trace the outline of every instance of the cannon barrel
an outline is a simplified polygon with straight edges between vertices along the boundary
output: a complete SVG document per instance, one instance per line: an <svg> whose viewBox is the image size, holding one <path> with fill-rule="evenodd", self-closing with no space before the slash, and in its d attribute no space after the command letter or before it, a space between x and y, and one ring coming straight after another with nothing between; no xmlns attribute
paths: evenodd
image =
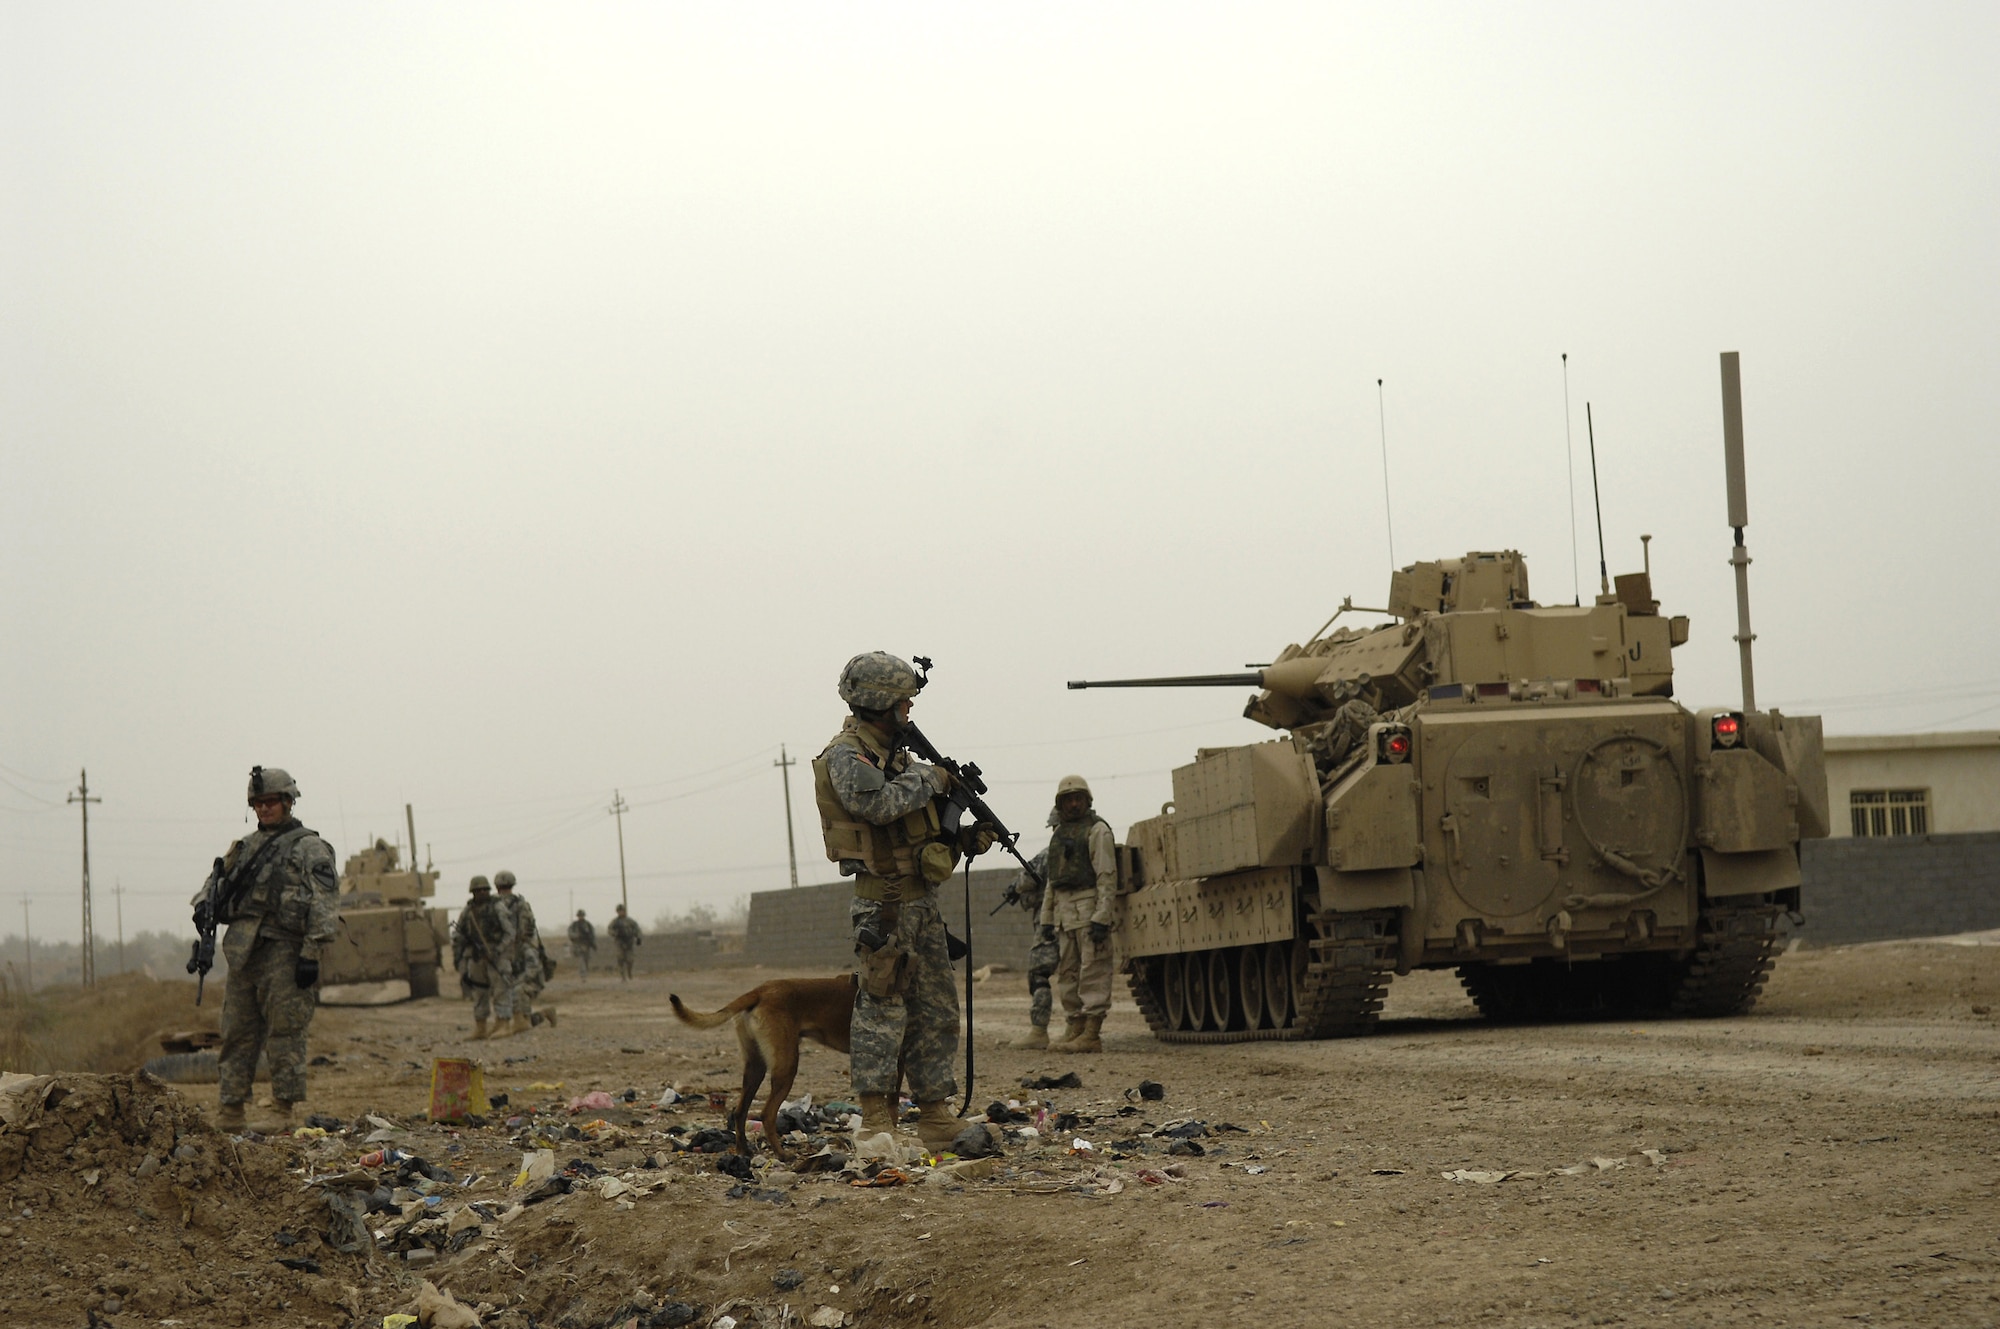
<svg viewBox="0 0 2000 1329"><path fill-rule="evenodd" d="M1067 689L1074 690L1093 688L1198 687L1265 687L1263 670L1247 672L1132 679L1102 680L1072 680L1067 683Z"/></svg>

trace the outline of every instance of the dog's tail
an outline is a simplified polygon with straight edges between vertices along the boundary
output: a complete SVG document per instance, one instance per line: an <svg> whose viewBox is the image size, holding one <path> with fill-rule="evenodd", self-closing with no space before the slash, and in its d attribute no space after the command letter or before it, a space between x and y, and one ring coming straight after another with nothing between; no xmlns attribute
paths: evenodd
<svg viewBox="0 0 2000 1329"><path fill-rule="evenodd" d="M685 1006L677 994L670 994L669 999L671 1007L679 1020L693 1027L706 1029L719 1026L745 1011L752 1009L758 1004L758 994L754 990L739 997L720 1010L710 1013L692 1011Z"/></svg>

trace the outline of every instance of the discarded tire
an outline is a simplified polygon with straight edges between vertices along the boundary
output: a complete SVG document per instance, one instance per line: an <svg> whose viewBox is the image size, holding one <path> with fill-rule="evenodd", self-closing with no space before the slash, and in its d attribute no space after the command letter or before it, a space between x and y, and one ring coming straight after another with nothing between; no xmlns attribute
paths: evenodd
<svg viewBox="0 0 2000 1329"><path fill-rule="evenodd" d="M188 1053L163 1055L150 1060L143 1065L146 1073L164 1082L178 1084L213 1084L219 1082L218 1053L214 1049L209 1049ZM267 1057L260 1053L255 1073L255 1080L269 1080L270 1071Z"/></svg>

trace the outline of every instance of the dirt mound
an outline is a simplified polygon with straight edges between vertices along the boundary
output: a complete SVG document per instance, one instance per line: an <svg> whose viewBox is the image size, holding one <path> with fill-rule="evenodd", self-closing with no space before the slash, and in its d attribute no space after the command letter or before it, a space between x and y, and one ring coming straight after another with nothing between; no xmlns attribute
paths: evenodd
<svg viewBox="0 0 2000 1329"><path fill-rule="evenodd" d="M0 1246L15 1257L0 1272L0 1324L77 1326L95 1312L104 1324L141 1323L176 1316L205 1324L346 1324L361 1271L358 1260L335 1253L323 1240L324 1211L301 1199L277 1149L240 1144L211 1128L182 1094L144 1075L67 1074L50 1076L0 1075Z"/></svg>

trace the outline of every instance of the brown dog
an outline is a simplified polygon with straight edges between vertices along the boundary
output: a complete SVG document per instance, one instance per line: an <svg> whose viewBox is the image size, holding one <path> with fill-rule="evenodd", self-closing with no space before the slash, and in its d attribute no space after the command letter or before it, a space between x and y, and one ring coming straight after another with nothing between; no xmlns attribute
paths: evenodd
<svg viewBox="0 0 2000 1329"><path fill-rule="evenodd" d="M768 1073L772 1084L760 1116L764 1138L780 1158L787 1157L777 1125L777 1114L797 1075L801 1038L809 1038L835 1052L850 1053L850 1032L855 988L852 975L835 978L776 980L762 984L712 1014L690 1011L674 993L668 999L678 1019L696 1028L713 1028L733 1018L743 1055L743 1090L729 1121L737 1138L738 1152L748 1157L752 1150L746 1134L749 1104Z"/></svg>

